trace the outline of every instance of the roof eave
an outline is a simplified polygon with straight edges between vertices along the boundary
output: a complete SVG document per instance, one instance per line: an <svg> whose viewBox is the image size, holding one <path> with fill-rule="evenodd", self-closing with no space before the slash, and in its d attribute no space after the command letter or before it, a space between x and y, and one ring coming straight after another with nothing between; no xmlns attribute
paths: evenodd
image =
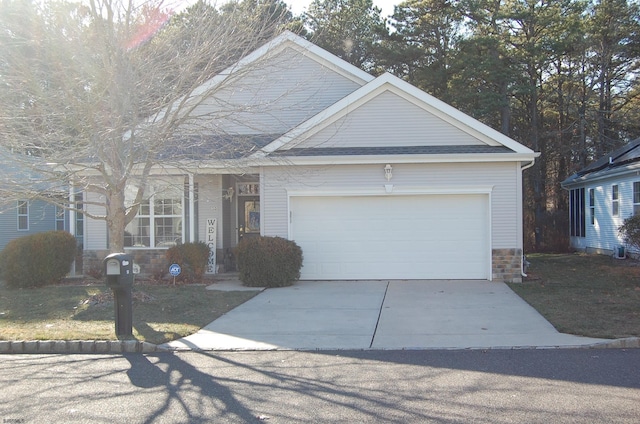
<svg viewBox="0 0 640 424"><path fill-rule="evenodd" d="M604 172L598 171L574 178L569 178L562 182L561 183L561 188L568 189L578 186L584 185L590 182L600 181L609 179L632 173L636 173L636 175L640 175L640 162L635 162L625 166L612 169Z"/></svg>
<svg viewBox="0 0 640 424"><path fill-rule="evenodd" d="M529 162L534 160L540 153L510 153L488 154L469 153L467 154L418 154L396 155L370 155L336 156L288 156L268 157L257 159L260 166L306 165L337 165L342 164L346 165L400 163L480 163L503 162Z"/></svg>

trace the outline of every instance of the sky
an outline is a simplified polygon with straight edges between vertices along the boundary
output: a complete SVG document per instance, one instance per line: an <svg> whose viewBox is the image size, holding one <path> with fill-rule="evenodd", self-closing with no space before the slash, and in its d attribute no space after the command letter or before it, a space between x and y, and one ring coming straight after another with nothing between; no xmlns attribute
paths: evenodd
<svg viewBox="0 0 640 424"><path fill-rule="evenodd" d="M373 0L374 5L382 9L381 17L385 18L392 14L394 5L399 3L403 0ZM307 9L312 0L284 0L285 3L291 7L292 12L296 15L300 14Z"/></svg>

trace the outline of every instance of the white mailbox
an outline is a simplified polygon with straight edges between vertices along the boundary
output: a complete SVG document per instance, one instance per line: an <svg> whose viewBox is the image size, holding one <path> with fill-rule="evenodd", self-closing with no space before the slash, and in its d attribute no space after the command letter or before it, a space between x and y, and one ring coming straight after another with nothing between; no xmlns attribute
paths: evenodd
<svg viewBox="0 0 640 424"><path fill-rule="evenodd" d="M120 275L120 261L117 259L109 259L106 263L106 275Z"/></svg>

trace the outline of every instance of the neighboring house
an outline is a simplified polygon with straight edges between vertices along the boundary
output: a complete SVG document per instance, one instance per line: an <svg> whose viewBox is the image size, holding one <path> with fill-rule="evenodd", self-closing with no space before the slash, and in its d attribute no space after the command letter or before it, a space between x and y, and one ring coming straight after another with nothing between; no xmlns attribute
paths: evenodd
<svg viewBox="0 0 640 424"><path fill-rule="evenodd" d="M68 223L68 218L64 211L58 211L54 205L39 200L31 201L25 199L23 200L5 202L0 205L0 252L12 240L25 236L41 232L50 231L58 229L66 230Z"/></svg>
<svg viewBox="0 0 640 424"><path fill-rule="evenodd" d="M215 121L252 141L254 150L248 157L218 163L202 160L190 174L163 177L163 181L173 178L181 183L167 190L158 178L139 214L127 228L125 243L144 273L152 273L162 265L166 248L178 242L206 241L218 255L211 272L225 264L224 258L241 238L258 234L294 240L303 250L304 260L301 275L302 280L407 279L455 279L521 281L523 246L522 171L533 164L537 153L390 74L374 77L288 31L241 61L240 68L267 57L274 67L245 74L218 98L198 108L219 108L224 104L243 104L249 112L233 114L233 122ZM85 266L98 267L107 251L106 223L86 218L84 238ZM256 113L250 102L270 104L267 113ZM208 84L216 84L226 77L222 74ZM87 198L87 208L94 208L91 201ZM185 183L186 190L175 189Z"/></svg>
<svg viewBox="0 0 640 424"><path fill-rule="evenodd" d="M70 231L70 224L72 217L76 227L74 233L81 235L83 231L82 214L70 214L66 209L56 206L53 202L37 199L31 199L26 196L21 198L15 194L15 185L30 181L34 184L42 184L37 182L39 177L34 173L38 166L29 167L23 157L17 159L16 154L12 153L0 147L0 192L4 197L0 203L0 252L12 240L36 233L57 230ZM49 194L53 196L63 196L66 203L67 194L52 190ZM5 188L11 194L6 196L2 193ZM46 188L42 192L47 193Z"/></svg>
<svg viewBox="0 0 640 424"><path fill-rule="evenodd" d="M618 248L624 246L624 241L617 231L625 219L634 215L640 211L640 139L636 139L628 144L598 160L571 176L561 183L562 187L569 191L570 207L570 245L579 250L621 256Z"/></svg>

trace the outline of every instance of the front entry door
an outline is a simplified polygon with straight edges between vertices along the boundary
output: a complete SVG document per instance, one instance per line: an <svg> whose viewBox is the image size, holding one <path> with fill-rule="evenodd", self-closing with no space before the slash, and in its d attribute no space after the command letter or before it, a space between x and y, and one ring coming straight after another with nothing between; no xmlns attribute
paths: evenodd
<svg viewBox="0 0 640 424"><path fill-rule="evenodd" d="M238 239L239 241L246 237L252 237L260 235L260 205L259 196L243 196L238 198Z"/></svg>

